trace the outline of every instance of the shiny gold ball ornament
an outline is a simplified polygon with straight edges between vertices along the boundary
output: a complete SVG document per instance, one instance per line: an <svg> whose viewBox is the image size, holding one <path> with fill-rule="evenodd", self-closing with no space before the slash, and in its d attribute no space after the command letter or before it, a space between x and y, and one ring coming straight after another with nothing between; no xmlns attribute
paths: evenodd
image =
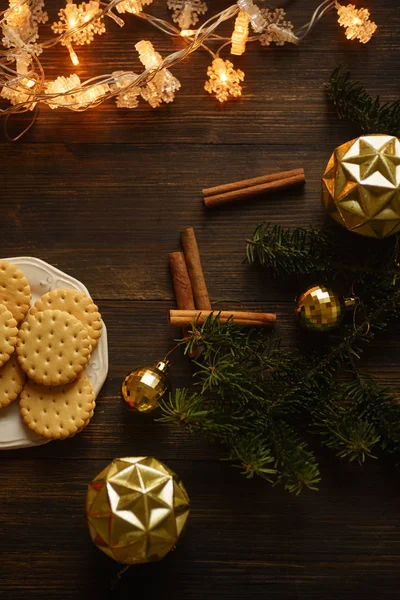
<svg viewBox="0 0 400 600"><path fill-rule="evenodd" d="M329 288L323 285L318 285L308 289L298 297L296 301L295 312L298 320L301 326L307 329L320 332L324 332L332 330L340 325L345 315L346 310L354 306L355 302L353 298L344 299L336 294Z"/></svg>
<svg viewBox="0 0 400 600"><path fill-rule="evenodd" d="M167 374L170 362L166 361L160 361L151 367L140 367L129 374L125 379L122 385L122 394L125 401L131 410L143 413L148 413L153 411L158 407L158 403L161 398L170 388L170 383Z"/></svg>
<svg viewBox="0 0 400 600"><path fill-rule="evenodd" d="M120 563L132 565L160 560L174 549L186 523L190 510L188 495L178 476L166 466L154 458L148 457L128 457L116 459L95 477L88 487L86 502L86 512L90 536L95 545L107 555Z"/></svg>
<svg viewBox="0 0 400 600"><path fill-rule="evenodd" d="M364 236L376 238L384 238L400 231L400 142L397 137L386 135L366 135L350 141L336 148L329 161L322 179L322 201L327 211L334 220L349 230Z"/></svg>

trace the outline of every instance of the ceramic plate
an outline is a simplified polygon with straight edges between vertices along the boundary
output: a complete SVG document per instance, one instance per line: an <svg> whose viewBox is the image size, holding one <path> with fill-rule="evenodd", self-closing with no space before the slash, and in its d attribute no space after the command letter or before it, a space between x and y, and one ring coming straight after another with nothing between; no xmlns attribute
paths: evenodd
<svg viewBox="0 0 400 600"><path fill-rule="evenodd" d="M32 299L32 305L41 296L52 289L63 288L76 289L90 296L86 287L80 282L47 263L34 257L13 257L4 259L18 266L26 277L31 287ZM38 436L25 426L20 416L18 399L7 407L0 409L0 449L7 449L20 448L45 444L48 440ZM91 382L96 396L98 395L106 378L108 370L108 357L107 334L105 326L103 321L102 335L96 348L92 354L89 362L84 372Z"/></svg>

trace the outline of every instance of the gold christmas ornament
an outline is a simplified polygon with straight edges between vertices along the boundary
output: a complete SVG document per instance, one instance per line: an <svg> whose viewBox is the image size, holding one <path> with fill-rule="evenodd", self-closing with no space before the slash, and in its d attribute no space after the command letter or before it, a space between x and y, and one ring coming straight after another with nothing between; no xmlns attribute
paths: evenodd
<svg viewBox="0 0 400 600"><path fill-rule="evenodd" d="M170 383L167 374L170 364L167 360L157 362L153 367L140 367L129 374L125 379L122 385L122 394L125 401L128 405L130 409L143 413L148 413L157 409L159 400L170 388Z"/></svg>
<svg viewBox="0 0 400 600"><path fill-rule="evenodd" d="M333 219L351 231L373 238L383 238L400 231L400 142L397 137L386 135L366 135L348 142L336 148L329 161L322 179L322 201L327 211Z"/></svg>
<svg viewBox="0 0 400 600"><path fill-rule="evenodd" d="M120 563L132 565L160 560L174 549L183 530L190 511L189 500L186 490L177 475L162 463L152 457L128 457L116 459L94 478L88 487L86 502L87 521L91 538L95 545L107 555Z"/></svg>
<svg viewBox="0 0 400 600"><path fill-rule="evenodd" d="M301 326L308 329L321 332L328 331L337 327L341 324L347 309L355 306L355 301L352 297L344 299L336 294L330 289L323 285L317 285L307 290L298 297L296 301L295 313Z"/></svg>

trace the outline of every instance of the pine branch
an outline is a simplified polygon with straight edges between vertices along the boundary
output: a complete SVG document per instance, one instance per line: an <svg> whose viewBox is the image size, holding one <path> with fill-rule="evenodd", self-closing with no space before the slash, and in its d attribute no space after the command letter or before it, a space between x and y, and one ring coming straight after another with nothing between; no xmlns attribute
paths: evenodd
<svg viewBox="0 0 400 600"><path fill-rule="evenodd" d="M360 126L362 131L366 133L376 133L387 134L396 136L400 134L400 101L381 103L379 95L375 98L371 97L360 82L351 80L351 73L346 67L339 65L331 74L329 81L326 85L328 96L335 106L339 117L347 119Z"/></svg>

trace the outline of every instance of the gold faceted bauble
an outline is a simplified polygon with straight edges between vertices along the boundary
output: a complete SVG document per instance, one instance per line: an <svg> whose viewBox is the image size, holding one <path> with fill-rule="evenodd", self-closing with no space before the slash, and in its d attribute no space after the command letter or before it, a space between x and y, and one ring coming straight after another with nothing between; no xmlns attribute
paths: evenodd
<svg viewBox="0 0 400 600"><path fill-rule="evenodd" d="M141 367L131 372L125 379L122 385L122 393L123 397L130 409L143 413L149 413L157 408L160 398L169 390L170 386L169 380L166 374L169 368L169 361L160 361L151 367Z"/></svg>
<svg viewBox="0 0 400 600"><path fill-rule="evenodd" d="M344 299L337 295L330 289L323 285L317 285L307 290L297 298L295 312L301 326L308 329L321 332L328 331L339 326L343 319L347 308L354 305L354 299L350 298Z"/></svg>
<svg viewBox="0 0 400 600"><path fill-rule="evenodd" d="M322 201L327 211L333 219L351 231L373 238L384 238L400 231L400 142L398 138L387 135L366 135L348 142L336 148L329 161L322 179Z"/></svg>
<svg viewBox="0 0 400 600"><path fill-rule="evenodd" d="M116 459L100 473L89 485L86 500L87 521L91 538L95 545L110 557L120 563L132 565L160 560L175 547L182 532L190 511L188 495L178 476L162 463L152 457L129 457Z"/></svg>

